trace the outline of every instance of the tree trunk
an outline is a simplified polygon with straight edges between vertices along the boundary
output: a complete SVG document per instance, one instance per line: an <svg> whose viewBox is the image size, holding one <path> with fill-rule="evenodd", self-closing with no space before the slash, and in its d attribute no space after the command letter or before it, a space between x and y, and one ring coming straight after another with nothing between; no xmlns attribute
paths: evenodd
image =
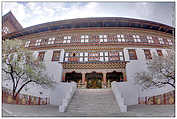
<svg viewBox="0 0 177 119"><path fill-rule="evenodd" d="M33 81L31 80L29 81L28 81L22 85L15 95L15 99L17 97L20 92L24 87L26 85L31 82Z"/></svg>

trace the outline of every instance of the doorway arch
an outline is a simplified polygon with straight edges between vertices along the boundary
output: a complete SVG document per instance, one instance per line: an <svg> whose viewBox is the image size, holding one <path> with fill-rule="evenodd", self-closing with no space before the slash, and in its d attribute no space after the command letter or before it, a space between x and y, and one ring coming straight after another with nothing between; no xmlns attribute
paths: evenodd
<svg viewBox="0 0 177 119"><path fill-rule="evenodd" d="M111 87L111 83L114 81L119 82L123 82L123 73L122 72L118 72L115 71L107 73L106 77L107 81L106 80L108 87Z"/></svg>
<svg viewBox="0 0 177 119"><path fill-rule="evenodd" d="M89 88L102 88L102 84L103 74L101 73L91 72L93 73L86 73L86 80L87 84L86 87Z"/></svg>
<svg viewBox="0 0 177 119"><path fill-rule="evenodd" d="M81 73L77 73L74 71L70 73L66 73L65 80L65 82L69 82L73 81L77 83L80 83L82 80L82 74Z"/></svg>

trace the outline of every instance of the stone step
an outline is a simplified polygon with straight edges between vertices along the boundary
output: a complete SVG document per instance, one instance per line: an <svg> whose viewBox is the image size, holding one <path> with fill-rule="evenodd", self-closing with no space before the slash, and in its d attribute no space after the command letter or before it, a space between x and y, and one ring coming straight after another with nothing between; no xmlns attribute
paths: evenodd
<svg viewBox="0 0 177 119"><path fill-rule="evenodd" d="M115 113L119 113L120 111L119 107L116 102L113 94L111 89L77 89L76 92L67 109L67 112L73 112L71 113L77 112L85 114L106 114Z"/></svg>

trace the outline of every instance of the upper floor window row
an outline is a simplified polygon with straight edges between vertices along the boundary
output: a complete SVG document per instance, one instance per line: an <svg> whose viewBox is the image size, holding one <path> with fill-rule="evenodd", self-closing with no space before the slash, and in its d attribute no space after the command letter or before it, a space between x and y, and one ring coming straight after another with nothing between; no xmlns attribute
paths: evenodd
<svg viewBox="0 0 177 119"><path fill-rule="evenodd" d="M108 40L107 39L107 35L99 35L99 38L100 42L107 42Z"/></svg>
<svg viewBox="0 0 177 119"><path fill-rule="evenodd" d="M163 38L158 37L160 38L158 38L160 44L164 44Z"/></svg>
<svg viewBox="0 0 177 119"><path fill-rule="evenodd" d="M59 61L60 57L60 51L58 50L54 51L53 50L53 55L51 61ZM40 61L44 61L45 51L42 51L38 53L38 60Z"/></svg>
<svg viewBox="0 0 177 119"><path fill-rule="evenodd" d="M29 47L30 43L30 41L28 41L25 43L25 47Z"/></svg>
<svg viewBox="0 0 177 119"><path fill-rule="evenodd" d="M81 35L81 43L88 42L89 42L89 36L87 35Z"/></svg>
<svg viewBox="0 0 177 119"><path fill-rule="evenodd" d="M148 43L154 43L154 39L153 41L152 36L147 36Z"/></svg>
<svg viewBox="0 0 177 119"><path fill-rule="evenodd" d="M137 56L136 51L135 49L128 49L129 56L129 60L137 60ZM145 59L150 60L148 59L152 59L152 55L150 49L144 49L144 53ZM157 55L159 56L163 56L162 50L157 50Z"/></svg>
<svg viewBox="0 0 177 119"><path fill-rule="evenodd" d="M125 39L123 34L117 34L117 38L118 42L125 42Z"/></svg>
<svg viewBox="0 0 177 119"><path fill-rule="evenodd" d="M39 40L36 40L35 46L40 46L41 44L42 39L37 39Z"/></svg>
<svg viewBox="0 0 177 119"><path fill-rule="evenodd" d="M138 35L133 35L134 41L135 42L141 42L140 36Z"/></svg>
<svg viewBox="0 0 177 119"><path fill-rule="evenodd" d="M173 45L172 40L171 39L167 39L169 45Z"/></svg>
<svg viewBox="0 0 177 119"><path fill-rule="evenodd" d="M49 44L54 44L55 40L55 37L51 38L49 38L48 43Z"/></svg>
<svg viewBox="0 0 177 119"><path fill-rule="evenodd" d="M130 38L124 34L116 34L116 36L113 35L108 37L108 33L107 35L103 34L101 35L97 35L99 39L100 40L98 42L102 43L107 42L112 42L112 40L114 40L118 42L133 42L138 43L143 42L147 42L151 44L152 43L166 44L171 45L173 44L171 39L166 39L164 43L164 39L160 37L159 36L156 43L155 41L155 37L149 36L149 35L145 37L145 38L139 35L128 35L130 36L134 37L133 38L133 40L131 40L132 38L128 39ZM78 38L74 36L73 35L74 39L71 35L65 36L63 36L63 39L57 39L57 42L55 37L51 37L46 40L43 41L41 40L43 39L38 39L34 42L37 42L33 45L38 46L42 45L41 44L41 42L44 42L44 44L48 44L49 45L57 43L65 43L63 44L74 42L78 42L80 40L81 43L95 42L94 41L94 37L92 37L93 39L89 39L91 38L88 34L86 35L80 35L80 36L79 40L77 40ZM25 47L29 47L28 45ZM25 42L28 44L27 42L29 41ZM96 38L95 41L96 43ZM71 40L73 39L73 41ZM45 42L47 41L47 43ZM33 43L32 41L31 43Z"/></svg>
<svg viewBox="0 0 177 119"><path fill-rule="evenodd" d="M70 36L64 36L64 40L63 43L70 43L72 39L72 37Z"/></svg>
<svg viewBox="0 0 177 119"><path fill-rule="evenodd" d="M109 51L107 52L65 52L65 57L76 57L74 56L79 57L102 57L111 56L109 57L118 56L123 56L123 55L122 51Z"/></svg>

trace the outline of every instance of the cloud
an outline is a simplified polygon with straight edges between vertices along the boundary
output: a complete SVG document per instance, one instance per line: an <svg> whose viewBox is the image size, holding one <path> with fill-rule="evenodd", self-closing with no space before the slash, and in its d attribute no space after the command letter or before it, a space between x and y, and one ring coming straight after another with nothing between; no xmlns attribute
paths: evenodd
<svg viewBox="0 0 177 119"><path fill-rule="evenodd" d="M9 11L11 10L12 12L20 23L21 23L23 27L27 27L30 26L47 22L62 20L67 19L77 18L94 17L122 17L135 18L149 20L159 22L170 25L172 24L172 16L170 16L174 10L170 7L174 5L174 3L162 3L140 2L108 2L3 2L2 6L3 15Z"/></svg>

